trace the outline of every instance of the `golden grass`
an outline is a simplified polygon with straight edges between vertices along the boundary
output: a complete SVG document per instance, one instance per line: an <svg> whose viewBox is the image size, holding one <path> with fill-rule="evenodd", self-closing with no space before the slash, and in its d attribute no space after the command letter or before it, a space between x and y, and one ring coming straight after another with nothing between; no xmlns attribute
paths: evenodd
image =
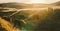
<svg viewBox="0 0 60 31"><path fill-rule="evenodd" d="M3 28L4 28L8 31L20 31L20 30L14 27L13 28L13 24L1 18L0 19L0 23L2 27Z"/></svg>

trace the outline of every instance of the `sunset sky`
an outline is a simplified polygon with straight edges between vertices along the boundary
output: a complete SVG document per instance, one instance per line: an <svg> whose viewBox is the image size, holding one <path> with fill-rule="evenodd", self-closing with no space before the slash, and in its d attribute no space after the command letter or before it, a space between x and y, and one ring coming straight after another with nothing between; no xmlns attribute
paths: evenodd
<svg viewBox="0 0 60 31"><path fill-rule="evenodd" d="M0 4L1 3L13 2L25 3L31 4L32 3L46 3L47 4L55 2L60 1L60 0L0 0Z"/></svg>

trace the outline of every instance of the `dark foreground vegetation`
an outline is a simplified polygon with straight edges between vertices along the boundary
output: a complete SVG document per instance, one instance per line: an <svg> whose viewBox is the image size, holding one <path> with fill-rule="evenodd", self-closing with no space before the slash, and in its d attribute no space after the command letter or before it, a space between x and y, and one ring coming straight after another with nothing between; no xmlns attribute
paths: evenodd
<svg viewBox="0 0 60 31"><path fill-rule="evenodd" d="M41 23L36 27L35 31L60 31L60 9L55 9L53 13L47 17L43 19Z"/></svg>

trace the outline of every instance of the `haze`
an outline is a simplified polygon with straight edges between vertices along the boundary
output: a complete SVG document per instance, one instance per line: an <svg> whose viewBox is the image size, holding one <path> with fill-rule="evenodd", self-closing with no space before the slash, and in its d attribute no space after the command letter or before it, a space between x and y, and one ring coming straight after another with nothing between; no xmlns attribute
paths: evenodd
<svg viewBox="0 0 60 31"><path fill-rule="evenodd" d="M25 3L29 4L36 3L43 3L48 4L53 3L59 1L60 1L60 0L0 0L0 3L4 3L13 2Z"/></svg>

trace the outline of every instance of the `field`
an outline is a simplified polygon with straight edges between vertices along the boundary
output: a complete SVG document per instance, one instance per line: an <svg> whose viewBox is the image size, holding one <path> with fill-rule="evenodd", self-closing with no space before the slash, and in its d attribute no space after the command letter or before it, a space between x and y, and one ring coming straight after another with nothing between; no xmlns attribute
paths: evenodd
<svg viewBox="0 0 60 31"><path fill-rule="evenodd" d="M53 6L47 7L50 5L41 5L37 4L39 5L29 5L31 6L27 5L23 5L26 7L24 8L25 7L21 8L9 8L7 7L8 8L0 7L0 31L60 31L60 6L55 6L51 7ZM11 4L11 3L10 2L10 4ZM8 4L7 3L7 5L8 5ZM10 6L9 5L9 7L10 7ZM33 8L33 6L34 6L34 7Z"/></svg>

